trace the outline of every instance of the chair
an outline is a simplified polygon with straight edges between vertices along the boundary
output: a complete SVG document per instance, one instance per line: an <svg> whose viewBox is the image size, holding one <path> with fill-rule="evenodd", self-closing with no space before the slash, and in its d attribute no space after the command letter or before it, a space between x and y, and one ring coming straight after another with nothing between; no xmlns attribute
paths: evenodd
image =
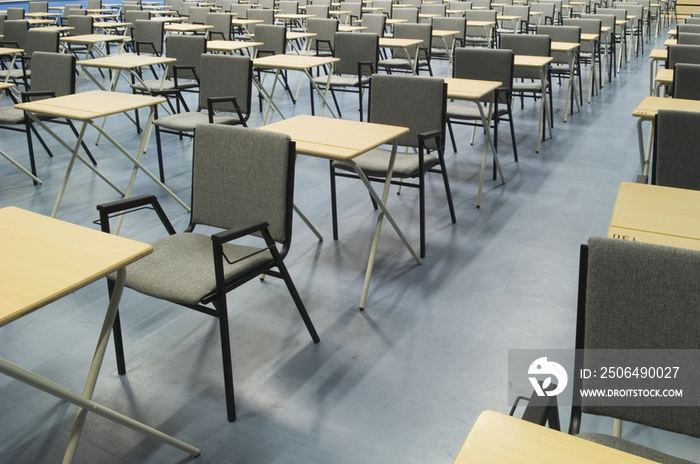
<svg viewBox="0 0 700 464"><path fill-rule="evenodd" d="M4 23L4 36L1 40L3 47L7 47L25 49L26 45L27 34L29 29L29 24L27 20L6 20Z"/></svg>
<svg viewBox="0 0 700 464"><path fill-rule="evenodd" d="M39 51L51 53L59 53L59 35L58 31L44 30L41 28L32 28L27 33L27 35L24 55L20 57L21 65L21 69L7 69L0 70L0 81L12 81L16 83L18 80L22 80L25 90L29 92L29 80L31 77L31 61L32 55L35 51Z"/></svg>
<svg viewBox="0 0 700 464"><path fill-rule="evenodd" d="M398 138L397 143L402 147L417 149L417 153L397 153L392 178L392 184L419 189L420 255L425 257L425 184L424 177L427 172L436 172L442 175L452 223L456 222L452 198L444 158L445 107L447 96L447 87L443 80L416 76L396 76L376 74L371 77L368 117L368 121L372 123L395 125L409 128L410 132ZM371 181L385 182L391 151L378 147L353 159ZM355 178L352 167L343 162L336 161L331 164L331 191L334 240L338 238L335 176ZM429 151L437 151L437 156L425 152ZM411 178L417 179L417 183L407 182Z"/></svg>
<svg viewBox="0 0 700 464"><path fill-rule="evenodd" d="M501 20L501 27L497 29L497 32L501 34L506 33L527 33L528 29L530 7L521 5L514 6L512 5L503 6L503 15L510 16L516 16L520 19L515 20L515 24L512 20Z"/></svg>
<svg viewBox="0 0 700 464"><path fill-rule="evenodd" d="M515 55L551 56L551 40L549 36L537 35L512 35L506 34L501 36L501 49L511 49ZM542 84L540 81L540 75L537 70L525 68L515 68L514 73L514 79L524 79L533 80L532 82L516 81L513 84L513 90L514 94L519 94L521 98L521 108L523 105L523 98L526 93L532 93L533 98L545 98L542 94ZM552 109L551 86L549 71L545 75L546 82L545 85L549 92L550 114L550 124L553 124Z"/></svg>
<svg viewBox="0 0 700 464"><path fill-rule="evenodd" d="M446 13L447 5L443 4L424 4L420 10L420 14L433 15L439 15L432 18L423 18L420 22L427 23L432 23L436 19L442 17L446 17Z"/></svg>
<svg viewBox="0 0 700 464"><path fill-rule="evenodd" d="M700 25L694 24L678 24L676 28L677 28L677 33L686 33L684 32L693 33L700 33Z"/></svg>
<svg viewBox="0 0 700 464"><path fill-rule="evenodd" d="M109 215L130 208L150 204L154 206L170 235L153 243L155 252L128 267L126 286L144 294L172 302L217 318L219 323L226 401L227 419L232 423L236 418L236 413L227 303L227 293L262 274L282 278L314 343L321 341L283 262L291 244L294 179L295 146L288 136L266 131L200 123L196 131L192 169L192 209L188 226L184 233L176 233L154 196L144 196L105 205L98 205L102 230L109 233ZM124 352L121 343L121 329L117 318L114 329L119 374L125 374ZM244 237L264 240L263 246L243 246L229 242ZM209 236L194 232L196 225L215 227L224 231Z"/></svg>
<svg viewBox="0 0 700 464"><path fill-rule="evenodd" d="M528 25L529 29L535 31L540 24L545 25L555 25L555 4L548 2L532 2L530 5L530 13L542 13L538 15L531 15L529 18Z"/></svg>
<svg viewBox="0 0 700 464"><path fill-rule="evenodd" d="M88 0L87 3L87 9L90 10L97 10L102 9L102 0ZM31 8L31 3L35 3L34 2L30 2L30 6Z"/></svg>
<svg viewBox="0 0 700 464"><path fill-rule="evenodd" d="M307 32L316 34L316 36L310 38L311 42L310 44L309 53L319 56L334 56L334 41L335 35L338 29L338 20L327 18L307 18Z"/></svg>
<svg viewBox="0 0 700 464"><path fill-rule="evenodd" d="M697 124L700 120L697 113L674 110L661 110L657 113L653 152L653 168L651 172L651 184L670 187L696 190L700 190L700 178L698 174L700 167L697 149L700 139L697 134ZM700 65L678 64L675 69L676 73L681 71L682 79L697 78ZM698 81L688 83L694 88L689 89L682 82L680 91L697 100L700 93L697 89Z"/></svg>
<svg viewBox="0 0 700 464"><path fill-rule="evenodd" d="M581 44L579 55L580 61L584 63L589 63L593 66L596 61L598 62L601 87L603 83L604 75L602 67L605 60L605 55L606 49L610 56L610 64L608 72L610 82L612 78L612 73L614 66L616 50L614 39L608 45L606 35L602 33L603 27L608 27L607 37L614 37L616 26L616 19L613 15L595 14L583 14L581 20L569 20L566 25L579 26L582 33L590 33L598 35L598 40L596 45L585 41ZM588 22L592 20L597 22Z"/></svg>
<svg viewBox="0 0 700 464"><path fill-rule="evenodd" d="M582 368L587 357L598 353L602 350L659 350L680 349L687 350L699 348L697 334L700 329L696 312L700 296L696 283L700 272L700 255L697 251L607 238L592 238L581 248L578 307L577 311L575 372ZM582 380L577 376L573 386L575 406L572 407L569 433L586 439L658 462L673 463L688 462L623 439L604 434L590 433L579 434L584 413L610 417L689 436L700 437L697 419L700 409L696 406L675 407L669 406L603 406L599 399L582 397L580 390L589 388L591 380ZM614 404L624 403L626 399L619 399Z"/></svg>
<svg viewBox="0 0 700 464"><path fill-rule="evenodd" d="M582 43L580 39L582 31L579 26L542 26L538 28L537 34L550 36L552 42ZM558 78L560 83L562 78L568 79L571 75L571 70L568 55L564 52L556 51L552 51L553 60L550 67L550 76ZM579 54L575 51L573 75L578 77L578 85L580 105L583 104L582 94L581 75L580 63L578 58ZM573 113L573 100L575 96L572 92L571 99L571 110ZM577 21L575 19L567 21Z"/></svg>
<svg viewBox="0 0 700 464"><path fill-rule="evenodd" d="M562 9L563 0L540 0L535 3L543 5L546 4L554 4L554 17L553 24L561 25L563 21ZM534 2L530 4L531 6L535 4Z"/></svg>
<svg viewBox="0 0 700 464"><path fill-rule="evenodd" d="M700 34L696 33L687 33L683 33L677 34L677 44L682 45L700 45Z"/></svg>
<svg viewBox="0 0 700 464"><path fill-rule="evenodd" d="M75 65L76 60L73 55L58 53L49 53L36 50L32 55L32 68L31 91L22 93L22 101L30 101L61 96L75 93L76 80ZM27 138L27 142L32 174L37 176L33 144L31 133L33 132L49 156L53 156L50 150L38 132L32 121L23 111L16 109L12 106L0 107L0 128L25 133ZM40 119L69 125L76 137L79 135L71 120L62 121L56 119L49 115L39 115ZM94 165L95 161L87 147L83 141L82 146ZM10 94L14 101L14 96Z"/></svg>
<svg viewBox="0 0 700 464"><path fill-rule="evenodd" d="M247 28L248 32L254 35L259 25L273 25L274 21L274 10L268 9L256 8L258 9L248 9L247 11L246 18L249 19L261 20L264 22L257 24L250 24Z"/></svg>
<svg viewBox="0 0 700 464"><path fill-rule="evenodd" d="M7 19L8 20L24 20L25 12L24 8L18 8L8 7L6 11Z"/></svg>
<svg viewBox="0 0 700 464"><path fill-rule="evenodd" d="M382 14L363 14L362 26L366 28L361 32L366 33L374 33L380 37L384 37L385 30L386 26L386 15Z"/></svg>
<svg viewBox="0 0 700 464"><path fill-rule="evenodd" d="M644 52L643 40L644 18L644 8L642 5L625 2L624 7L627 12L627 17L635 17L628 20L627 35L632 39L634 39L635 58L639 55L640 46L643 54ZM618 3L614 6L617 8L623 7Z"/></svg>
<svg viewBox="0 0 700 464"><path fill-rule="evenodd" d="M275 4L274 0L261 0L257 2L259 4L259 8L268 9L273 9L275 8Z"/></svg>
<svg viewBox="0 0 700 464"><path fill-rule="evenodd" d="M353 23L361 20L363 15L362 9L363 7L362 3L355 3L351 2L349 3L346 1L343 6L343 11L348 11L348 13L344 14L341 20L345 25L353 25Z"/></svg>
<svg viewBox="0 0 700 464"><path fill-rule="evenodd" d="M422 42L414 46L407 47L396 51L392 50L392 58L380 60L378 66L385 69L388 74L395 70L402 70L406 72L413 72L418 76L420 69L427 69L431 77L432 75L432 70L430 62L431 58L432 40L432 26L428 24L421 24L399 23L394 26L394 38L415 39L420 39ZM418 48L418 53L416 56L416 48Z"/></svg>
<svg viewBox="0 0 700 464"><path fill-rule="evenodd" d="M306 14L315 16L309 19L326 19L330 18L329 13L329 7L322 5L317 5L308 5L306 8ZM307 26L308 28L308 18L307 20Z"/></svg>
<svg viewBox="0 0 700 464"><path fill-rule="evenodd" d="M158 117L157 112L154 123L161 183L165 181L161 140L161 133L169 133L181 136L186 132L195 132L195 125L210 123L228 125L245 125L250 115L252 87L252 60L248 57L236 55L201 54L201 60L199 78L199 92L198 107L196 111L190 111L182 96L181 90L176 88L162 91L151 91L155 95L175 95L181 102L184 112ZM222 111L228 113L224 115L216 115L214 111Z"/></svg>
<svg viewBox="0 0 700 464"><path fill-rule="evenodd" d="M472 2L458 1L454 1L456 2L452 2L449 6L449 9L455 11L461 11L461 17L464 17L464 12L468 10L471 10L472 6Z"/></svg>
<svg viewBox="0 0 700 464"><path fill-rule="evenodd" d="M690 18L686 18L686 20L685 24L691 24L693 25L700 24L700 17L688 17Z"/></svg>
<svg viewBox="0 0 700 464"><path fill-rule="evenodd" d="M48 12L48 2L44 1L32 1L28 2L28 9L29 13L44 13Z"/></svg>
<svg viewBox="0 0 700 464"><path fill-rule="evenodd" d="M206 24L207 15L212 11L209 7L191 7L189 11L188 20L188 24L198 24L202 25Z"/></svg>
<svg viewBox="0 0 700 464"><path fill-rule="evenodd" d="M208 40L231 40L231 25L232 17L230 13L208 13L206 16L206 24L215 26L207 31L207 36Z"/></svg>
<svg viewBox="0 0 700 464"><path fill-rule="evenodd" d="M334 91L358 92L360 120L363 121L363 93L365 88L369 86L370 76L376 72L377 68L379 47L378 45L379 37L374 34L340 33L335 33L335 57L341 60L335 63L334 72L330 77L322 76L314 78L314 83L323 90L328 85L338 112L338 117L342 116ZM310 83L311 115L315 115L313 85Z"/></svg>
<svg viewBox="0 0 700 464"><path fill-rule="evenodd" d="M410 23L413 24L418 23L418 19L419 9L417 8L398 8L393 11L392 15L392 19L402 19L408 21L402 24Z"/></svg>
<svg viewBox="0 0 700 464"><path fill-rule="evenodd" d="M700 64L700 48L696 45L685 45L683 44L679 45L668 45L668 54L666 66L669 69L675 69L678 63L693 64ZM674 91L673 87L667 90L669 94L673 95Z"/></svg>
<svg viewBox="0 0 700 464"><path fill-rule="evenodd" d="M257 48L257 56L259 57L285 53L286 47L286 29L284 26L263 24L258 24L255 29L254 40L264 44ZM287 74L286 69L279 73L282 78L284 86L293 103L297 103L288 83ZM272 73L274 76L274 71L262 69L264 70L257 69L258 79L262 84L260 77L261 72ZM260 110L262 113L262 95L259 95L259 100ZM249 14L253 12L254 10L250 10Z"/></svg>
<svg viewBox="0 0 700 464"><path fill-rule="evenodd" d="M465 40L466 44L484 46L488 47L492 46L495 40L493 32L496 28L496 22L497 12L493 10L466 10L465 13L466 27ZM470 21L486 21L492 23L492 26L470 26Z"/></svg>
<svg viewBox="0 0 700 464"><path fill-rule="evenodd" d="M143 11L149 14L150 18L150 13L147 11L142 10L141 4L123 4L121 10L121 15L122 21L127 22L132 22L128 20L130 19L127 13L134 11ZM141 17L140 19L150 19Z"/></svg>
<svg viewBox="0 0 700 464"><path fill-rule="evenodd" d="M509 123L515 163L518 161L517 150L517 143L515 137L512 112L512 92L514 61L514 53L510 50L471 48L459 48L455 52L455 64L453 70L453 77L468 79L498 81L503 84L494 94L494 107L492 117L494 132L494 146L498 150L498 122L507 120ZM465 102L448 102L446 112L447 127L452 141L453 151L458 152L452 126L452 123L475 126L472 132L471 145L474 140L475 128L482 125L481 115L476 105ZM481 101L488 104L492 99L488 96Z"/></svg>
<svg viewBox="0 0 700 464"><path fill-rule="evenodd" d="M619 72L621 65L622 59L625 55L629 55L626 26L617 27L617 24L613 32L609 33L612 39L615 52L617 59L616 72ZM605 15L611 15L615 16L615 21L627 21L627 12L625 9L615 8L598 8L596 11L596 15L600 14ZM617 43L622 47L621 51L617 50Z"/></svg>
<svg viewBox="0 0 700 464"><path fill-rule="evenodd" d="M154 21L137 19L132 29L133 41L134 49L137 54L152 54L157 56L161 56L163 51L164 37L164 23L161 21Z"/></svg>
<svg viewBox="0 0 700 464"><path fill-rule="evenodd" d="M458 47L465 47L466 22L463 18L455 17L437 17L432 20L433 30L447 30L456 31L458 32L445 40L444 39L437 41L442 43L444 47L437 47L434 41L431 53L433 58L438 59L449 60L454 50ZM448 75L449 73L449 62L448 64Z"/></svg>

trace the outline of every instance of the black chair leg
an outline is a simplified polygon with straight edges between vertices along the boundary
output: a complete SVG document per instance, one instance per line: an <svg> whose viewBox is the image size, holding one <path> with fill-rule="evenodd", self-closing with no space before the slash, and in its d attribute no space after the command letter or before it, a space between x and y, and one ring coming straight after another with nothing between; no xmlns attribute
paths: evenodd
<svg viewBox="0 0 700 464"><path fill-rule="evenodd" d="M516 141L514 130L513 117L510 103L508 103L508 116L512 142L514 157L515 162L518 162L517 146Z"/></svg>
<svg viewBox="0 0 700 464"><path fill-rule="evenodd" d="M217 316L219 320L223 367L226 400L227 418L230 423L236 421L236 413L233 376L232 362L227 310L224 294L222 303L221 300L213 305L216 307Z"/></svg>
<svg viewBox="0 0 700 464"><path fill-rule="evenodd" d="M449 134L451 139L453 150L455 153L457 152L456 143L455 139L451 122L448 117L446 121Z"/></svg>
<svg viewBox="0 0 700 464"><path fill-rule="evenodd" d="M162 151L162 147L160 137L160 131L158 126L154 125L156 138L157 152L159 169L160 181L164 183L165 182L164 169Z"/></svg>
<svg viewBox="0 0 700 464"><path fill-rule="evenodd" d="M333 236L334 240L338 240L338 224L337 205L335 171L332 165L333 161L331 160L329 165L330 175L331 202L332 216L332 222Z"/></svg>

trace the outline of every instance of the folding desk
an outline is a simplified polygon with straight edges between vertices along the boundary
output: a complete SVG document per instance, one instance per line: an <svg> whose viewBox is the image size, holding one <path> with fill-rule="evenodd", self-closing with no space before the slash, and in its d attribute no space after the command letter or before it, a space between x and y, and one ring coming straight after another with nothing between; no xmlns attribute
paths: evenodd
<svg viewBox="0 0 700 464"><path fill-rule="evenodd" d="M494 156L494 160L503 183L505 183L504 177L493 141L490 134L490 125L493 111L494 91L503 84L497 81L486 81L456 78L447 78L443 80L448 84L447 95L448 98L458 100L467 100L475 103L478 107L484 129L486 141L485 141L482 160L476 207L480 207L488 148L490 146ZM480 99L490 94L491 95L488 113L489 114L485 115Z"/></svg>
<svg viewBox="0 0 700 464"><path fill-rule="evenodd" d="M666 96L666 86L673 84L674 74L674 70L665 68L658 70L654 80L654 95L664 97Z"/></svg>
<svg viewBox="0 0 700 464"><path fill-rule="evenodd" d="M448 64L446 74L448 78L450 74L450 66L453 62L453 58L456 39L455 35L460 32L456 30L448 30L432 29L432 37L441 39L447 51L448 55ZM452 36L452 44L448 46L446 38Z"/></svg>
<svg viewBox="0 0 700 464"><path fill-rule="evenodd" d="M571 42L557 42L553 41L551 44L551 52L562 52L566 53L569 67L569 80L566 99L564 116L563 121L567 121L569 106L572 94L573 94L577 109L580 111L579 101L576 97L576 85L574 77L575 59L575 51L580 48L580 44ZM591 83L589 89L592 84L593 76L595 72L595 66L592 66L591 77ZM590 102L590 93L589 95L589 104ZM573 106L571 110L573 111Z"/></svg>
<svg viewBox="0 0 700 464"><path fill-rule="evenodd" d="M547 136L543 130L543 123L546 118L545 131L548 126L550 130L550 136L552 136L551 120L547 116L548 111L546 102L547 98L546 93L547 84L546 71L553 58L549 56L514 55L514 67L537 69L540 76L542 97L540 101L540 113L538 129L538 134L536 146L536 152L539 152L540 144L540 138L539 134L542 134L542 140Z"/></svg>
<svg viewBox="0 0 700 464"><path fill-rule="evenodd" d="M312 68L320 66L331 65L339 60L338 58L284 54L272 55L254 59L253 62L254 67L275 69L275 74L273 84L269 94L265 96L267 104L262 125L266 125L278 79L279 74L281 70L292 70L299 71L305 74L318 94L320 95L322 100L321 115L323 114L324 105L328 108L334 118L338 117L328 103L326 98L329 87L328 82L332 73L332 68L328 74L327 83L323 92L314 81L310 71ZM258 83L258 88L262 90L262 83Z"/></svg>
<svg viewBox="0 0 700 464"><path fill-rule="evenodd" d="M607 237L689 249L700 250L700 195L700 191L626 182L621 182L607 234Z"/></svg>
<svg viewBox="0 0 700 464"><path fill-rule="evenodd" d="M169 24L164 26L164 30L168 33L177 33L181 34L197 32L201 32L205 31L214 27L213 25L191 24Z"/></svg>
<svg viewBox="0 0 700 464"><path fill-rule="evenodd" d="M592 56L595 56L596 44L600 39L599 35L591 33L582 33L580 38L581 42L589 42L592 52ZM593 60L591 66L591 71L589 76L589 80L588 103L590 103L592 97L595 78L595 68ZM598 78L600 87L603 87L604 76L605 70L605 64L607 57L607 48L606 46L605 53L603 58L602 71L602 76L599 72Z"/></svg>
<svg viewBox="0 0 700 464"><path fill-rule="evenodd" d="M263 42L243 41L233 40L210 40L206 42L207 50L208 51L224 52L228 53L233 54L234 51L240 50L248 48L254 48L260 46L264 44Z"/></svg>
<svg viewBox="0 0 700 464"><path fill-rule="evenodd" d="M377 221L368 263L359 308L364 309L375 258L384 215L385 216L419 265L421 261L385 206L390 188L397 147L396 138L408 132L408 128L346 120L307 116L297 116L292 118L261 127L261 129L287 134L296 142L296 149L298 153L325 158L331 160L341 160L350 164L358 175L380 209ZM352 159L378 146L393 142L392 150L382 197L378 195L361 169L354 163Z"/></svg>
<svg viewBox="0 0 700 464"><path fill-rule="evenodd" d="M694 100L670 98L663 98L650 96L645 98L637 107L633 112L633 116L638 118L637 123L637 131L641 166L643 175L648 175L649 166L654 130L654 119L659 109L669 109L700 112L700 101ZM644 148L643 131L642 123L645 121L650 121L649 140L647 149Z"/></svg>
<svg viewBox="0 0 700 464"><path fill-rule="evenodd" d="M31 178L37 184L42 184L42 181L35 176L20 164L7 154L4 151L0 150L0 156L2 156L21 171ZM0 92L9 89L13 88L16 84L3 82L0 85ZM0 99L2 95L4 93L0 93L0 94Z"/></svg>
<svg viewBox="0 0 700 464"><path fill-rule="evenodd" d="M91 283L116 272L116 284L106 314L84 389L81 396L68 389L6 361L0 358L0 372L79 407L64 458L64 463L72 463L88 410L195 456L201 454L198 449L92 401L92 397L126 278L125 266L151 253L153 248L149 245L47 217L14 207L0 208L0 326L7 324L72 293Z"/></svg>
<svg viewBox="0 0 700 464"><path fill-rule="evenodd" d="M51 135L63 146L71 152L72 156L68 167L52 213L52 218L56 215L76 158L82 162L119 193L128 198L132 190L136 175L139 168L185 209L189 212L189 207L156 177L141 164L140 160L146 148L153 122L155 105L165 102L165 98L104 91L97 90L88 92L17 104L15 108L26 111L33 120ZM123 192L87 160L79 154L80 144L84 137L88 125L93 127L103 135L134 164L131 178L126 193ZM140 108L150 108L150 113L144 130L138 154L135 158L113 138L99 125L93 120L133 110ZM47 114L59 117L78 121L82 123L78 139L74 147L70 146L42 122L35 114Z"/></svg>
<svg viewBox="0 0 700 464"><path fill-rule="evenodd" d="M413 71L413 75L416 75L416 70L419 57L419 47L416 47L415 57L411 57L408 48L412 46L416 46L424 42L420 39L412 39L396 38L380 37L378 45L383 48L399 49L403 49L406 54L409 64Z"/></svg>
<svg viewBox="0 0 700 464"><path fill-rule="evenodd" d="M653 49L649 55L650 61L650 95L655 95L655 87L654 82L658 66L659 61L666 61L668 57L668 53L667 49Z"/></svg>
<svg viewBox="0 0 700 464"><path fill-rule="evenodd" d="M137 71L141 67L158 65L162 64L167 65L176 61L176 58L161 56L149 55L122 54L118 55L110 55L99 58L76 61L76 65L80 66L82 71L102 90L106 90L115 91L119 77L123 71L129 71L142 85L147 86ZM88 70L88 68L92 67L105 69L116 70L112 77L109 88L105 88L100 81L93 76ZM167 67L162 76L162 80L167 73ZM106 36L109 37L121 37L119 36Z"/></svg>
<svg viewBox="0 0 700 464"><path fill-rule="evenodd" d="M67 36L61 37L60 41L64 43L86 45L85 59L88 59L92 51L96 49L99 55L103 57L108 55L107 51L102 49L102 47L96 47L96 45L102 43L105 47L109 47L109 43L119 43L119 53L123 52L124 42L130 40L131 38L123 35L105 34L84 34L86 35Z"/></svg>
<svg viewBox="0 0 700 464"><path fill-rule="evenodd" d="M648 460L580 438L500 413L492 411L483 411L476 420L453 464L536 464L558 462L573 464L652 464Z"/></svg>

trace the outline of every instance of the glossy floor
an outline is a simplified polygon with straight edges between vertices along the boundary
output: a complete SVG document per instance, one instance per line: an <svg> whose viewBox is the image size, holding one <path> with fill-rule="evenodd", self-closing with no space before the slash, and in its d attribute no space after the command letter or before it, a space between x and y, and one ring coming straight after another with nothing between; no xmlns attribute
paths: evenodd
<svg viewBox="0 0 700 464"><path fill-rule="evenodd" d="M535 154L537 105L530 99L514 108L520 162L514 163L506 127L502 125L500 155L507 184L486 180L481 209L475 208L483 136L470 146L468 129L457 127L458 153L447 150L447 162L459 222L451 225L440 178L428 179L427 200L428 246L424 263L417 266L390 227L383 229L366 310L360 313L358 306L376 214L363 187L357 181L339 181L340 241L331 238L327 161L299 156L295 201L326 238L320 243L298 219L287 264L323 341L312 344L281 281L251 282L229 296L238 421L228 424L225 417L217 322L206 316L126 290L121 305L129 373L119 378L110 344L94 399L201 448L200 463L451 463L480 410L508 411L508 349L573 347L579 246L591 236L605 235L620 181L633 181L640 169L633 109L648 92L649 59L641 55L563 124L565 85L554 87L555 135ZM0 330L0 356L80 392L106 305L106 285L101 281ZM5 377L0 377L0 461L10 463L57 463L65 448L76 408ZM189 460L185 454L90 414L75 460L80 463L181 463ZM47 136L54 158L37 149L40 187L0 158L0 206L12 205L50 215L68 161L65 150ZM77 165L57 217L92 228L96 204L117 199L117 194L88 170ZM191 141L165 136L167 184L184 199L189 199ZM699 461L697 442L629 425L623 436ZM392 193L388 204L410 241L418 245L418 192L406 188L398 195ZM101 168L120 185L126 185L131 171L128 162L103 140L91 146ZM156 193L179 231L187 224L187 213L140 173L133 194ZM148 241L163 234L154 217L127 218L121 235ZM133 126L122 116L108 118L107 129L131 151L138 143ZM0 147L26 164L26 145L22 134L2 132ZM296 107L281 92L275 97L286 114L309 114L308 84L303 83ZM340 96L343 117L357 119L355 95ZM611 431L611 421L586 418L585 430ZM155 171L155 142L152 138L144 163ZM263 117L255 110L249 126L259 127ZM436 75L445 74L445 62L435 63ZM80 92L96 87L81 80ZM290 81L295 87L299 75L290 73ZM568 424L568 411L562 411L562 423Z"/></svg>

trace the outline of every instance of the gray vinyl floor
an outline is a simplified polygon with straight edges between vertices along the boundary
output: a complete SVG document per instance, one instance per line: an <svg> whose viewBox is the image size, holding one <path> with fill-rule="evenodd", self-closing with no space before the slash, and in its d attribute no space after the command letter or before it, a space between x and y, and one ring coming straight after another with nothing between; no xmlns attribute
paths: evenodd
<svg viewBox="0 0 700 464"><path fill-rule="evenodd" d="M519 162L514 162L506 124L502 128L499 151L507 184L486 179L481 209L475 208L483 135L470 146L468 128L456 127L458 152L448 148L446 156L458 220L451 225L440 178L429 178L427 192L428 249L422 265L416 265L390 226L384 225L366 309L360 313L358 306L376 214L359 181L339 180L340 240L332 241L327 161L302 156L298 158L295 202L326 238L321 242L295 218L294 242L286 262L322 340L313 345L281 281L252 281L229 296L238 421L226 422L217 322L206 316L126 290L121 305L128 373L119 378L110 343L94 396L95 400L201 448L200 463L392 463L451 464L478 413L486 409L508 412L508 349L573 347L579 246L590 237L605 235L619 183L634 180L640 169L633 109L648 92L649 60L642 53L564 124L563 118L566 84L554 87L555 128L536 154L537 106L531 99L514 109ZM101 281L0 329L0 356L80 393L106 306L106 284ZM76 408L8 378L0 376L0 463L58 463L66 446ZM188 455L90 414L77 453L77 463L189 463ZM38 172L44 183L39 187L1 158L0 207L12 205L50 215L68 162L67 151L46 135L53 158L37 147ZM116 192L81 165L76 165L57 217L95 229L96 204L118 199ZM191 141L165 135L167 185L183 198L189 200ZM697 461L700 457L697 441L627 424L624 437ZM389 197L388 205L414 247L418 244L418 191L406 189ZM131 171L128 161L103 139L96 147L94 130L86 136L102 170L119 185L126 185ZM156 193L179 231L187 224L187 213L140 173L133 194ZM153 215L127 218L121 235L148 241L163 235ZM106 128L129 150L136 150L140 138L124 116L109 117ZM0 148L28 166L24 134L2 132ZM275 98L287 115L309 114L309 89L304 81L296 107L281 91ZM356 95L339 96L344 118L357 119ZM611 432L613 422L587 416L583 429ZM152 138L143 162L155 172L155 142ZM645 45L645 54L663 42L665 34ZM257 128L263 119L256 108L249 125ZM435 74L445 75L445 62L435 62ZM95 84L80 81L79 91L95 89ZM290 73L290 83L295 88L300 75ZM568 425L569 412L562 410L562 424ZM582 76L587 91L588 67Z"/></svg>

